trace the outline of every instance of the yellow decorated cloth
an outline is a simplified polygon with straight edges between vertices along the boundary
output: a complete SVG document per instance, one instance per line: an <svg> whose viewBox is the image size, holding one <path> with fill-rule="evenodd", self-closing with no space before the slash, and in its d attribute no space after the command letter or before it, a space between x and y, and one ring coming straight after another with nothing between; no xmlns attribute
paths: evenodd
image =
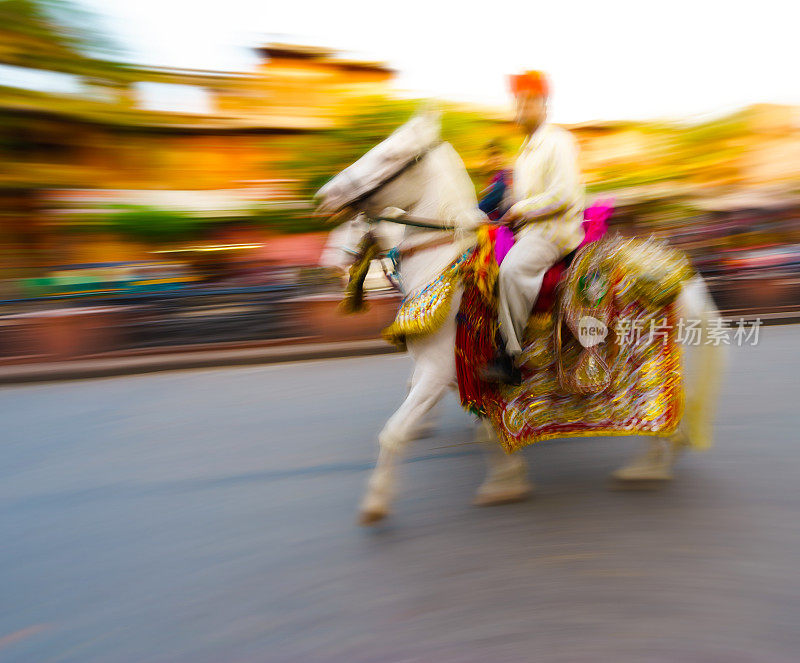
<svg viewBox="0 0 800 663"><path fill-rule="evenodd" d="M416 293L412 293L404 299L391 325L382 331L384 340L403 348L409 338L419 337L435 333L442 325L450 312L454 291L459 286L460 267L466 258L466 255L452 262L439 277Z"/></svg>

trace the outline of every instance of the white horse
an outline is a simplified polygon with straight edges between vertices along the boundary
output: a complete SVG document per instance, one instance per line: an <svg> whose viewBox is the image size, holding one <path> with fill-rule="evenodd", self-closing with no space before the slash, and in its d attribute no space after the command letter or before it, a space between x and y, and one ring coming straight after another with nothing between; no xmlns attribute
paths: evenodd
<svg viewBox="0 0 800 663"><path fill-rule="evenodd" d="M413 118L323 187L317 195L318 211L330 214L347 210L374 218L401 214L441 222L441 231L406 226L400 248L409 254L401 261L400 276L405 294L414 293L433 281L448 265L475 242L475 229L487 219L478 209L474 188L461 159L451 145L439 139L439 117L429 112ZM455 352L456 317L462 292L455 292L447 319L437 332L425 337L409 339L407 347L415 363L407 397L378 434L379 456L360 506L361 523L373 524L388 515L395 492L394 477L396 466L406 445L413 439L433 407L456 382ZM665 438L649 437L644 452L612 475L617 482L636 485L667 481L672 478L672 467L679 451L687 445L702 446L710 442L712 412L722 361L723 346L703 344L690 366L684 348L684 379L687 413L677 433ZM532 487L528 480L526 466L521 454L508 455L503 451L489 422L482 420L477 436L488 450L488 474L478 490L475 503L483 506L527 499ZM701 277L697 276L685 283L679 298L679 313L685 320L700 320L704 332L720 317ZM387 232L380 231L378 240L386 242ZM340 247L352 254L354 245ZM353 240L354 228L347 229Z"/></svg>

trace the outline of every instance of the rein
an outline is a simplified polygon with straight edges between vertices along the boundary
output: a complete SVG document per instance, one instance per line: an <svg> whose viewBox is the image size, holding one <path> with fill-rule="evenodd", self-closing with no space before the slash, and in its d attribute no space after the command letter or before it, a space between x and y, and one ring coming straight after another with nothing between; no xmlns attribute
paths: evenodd
<svg viewBox="0 0 800 663"><path fill-rule="evenodd" d="M402 245L398 247L397 252L400 258L406 258L418 252L452 243L452 238L448 236L436 237L420 244L410 246L406 248L402 247Z"/></svg>
<svg viewBox="0 0 800 663"><path fill-rule="evenodd" d="M382 221L408 226L450 232L455 232L454 226L450 226L431 220L405 216L403 217L380 217L368 217L368 223L374 223Z"/></svg>

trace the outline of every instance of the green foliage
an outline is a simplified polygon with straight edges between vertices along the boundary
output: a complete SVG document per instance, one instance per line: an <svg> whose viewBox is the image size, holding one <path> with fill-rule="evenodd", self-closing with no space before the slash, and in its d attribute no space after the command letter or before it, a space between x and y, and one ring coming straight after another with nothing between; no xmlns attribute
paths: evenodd
<svg viewBox="0 0 800 663"><path fill-rule="evenodd" d="M116 211L105 217L103 225L109 230L119 235L146 242L157 242L190 239L197 236L204 228L208 224L207 220L199 219L182 212L152 208L145 206L125 205L127 206L115 206Z"/></svg>
<svg viewBox="0 0 800 663"><path fill-rule="evenodd" d="M289 156L279 165L283 172L298 181L300 197L304 200L311 200L313 196L329 179L355 161L366 152L384 139L394 130L410 118L416 106L415 102L372 98L366 100L357 108L351 109L346 120L334 129L309 135L287 137L276 144Z"/></svg>
<svg viewBox="0 0 800 663"><path fill-rule="evenodd" d="M741 111L728 116L693 126L678 134L678 144L686 147L703 149L740 136L747 131L746 117Z"/></svg>
<svg viewBox="0 0 800 663"><path fill-rule="evenodd" d="M482 160L486 154L487 136L499 142L506 153L513 154L515 150L497 138L497 122L477 112L452 109L444 112L442 118L442 139L452 144L461 157L466 161L479 154ZM470 175L477 176L476 172Z"/></svg>
<svg viewBox="0 0 800 663"><path fill-rule="evenodd" d="M4 43L2 61L11 64L48 70L65 72L103 79L108 78L115 79L125 68L123 64L107 58L118 55L120 49L106 35L97 16L86 10L78 3L68 0L1 0L0 5L0 38Z"/></svg>
<svg viewBox="0 0 800 663"><path fill-rule="evenodd" d="M280 234L289 234L324 231L330 230L323 218L313 216L310 206L303 205L302 207L278 207L258 208L251 211L248 222L253 225Z"/></svg>

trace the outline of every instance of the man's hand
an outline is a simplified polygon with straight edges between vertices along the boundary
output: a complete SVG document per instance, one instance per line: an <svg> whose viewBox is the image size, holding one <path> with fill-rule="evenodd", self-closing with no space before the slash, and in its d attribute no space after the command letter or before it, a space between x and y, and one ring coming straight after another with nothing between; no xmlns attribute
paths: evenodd
<svg viewBox="0 0 800 663"><path fill-rule="evenodd" d="M381 218L398 219L407 215L407 213L405 210L395 207L386 207L380 212L379 217Z"/></svg>
<svg viewBox="0 0 800 663"><path fill-rule="evenodd" d="M520 207L515 204L497 221L498 224L507 226L513 229L522 218Z"/></svg>

